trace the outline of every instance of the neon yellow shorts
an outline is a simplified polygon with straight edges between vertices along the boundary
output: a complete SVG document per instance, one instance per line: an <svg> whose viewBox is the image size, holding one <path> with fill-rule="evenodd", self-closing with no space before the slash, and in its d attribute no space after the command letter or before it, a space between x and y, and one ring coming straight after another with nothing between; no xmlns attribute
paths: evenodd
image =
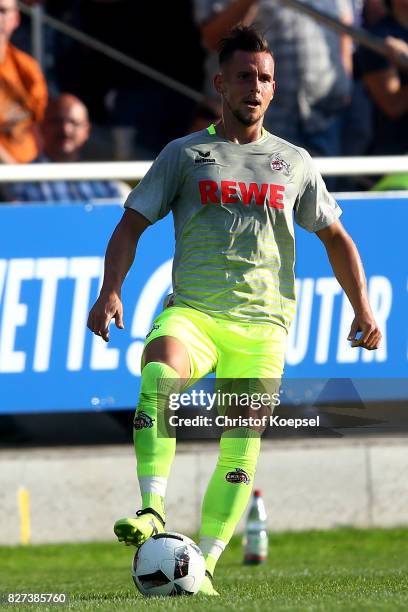
<svg viewBox="0 0 408 612"><path fill-rule="evenodd" d="M154 339L163 336L172 336L181 341L187 349L190 361L190 378L199 379L214 371L217 378L280 379L283 372L287 333L285 329L275 324L266 324L242 323L214 317L186 306L171 306L164 309L155 320L151 330L147 336L145 346Z"/></svg>

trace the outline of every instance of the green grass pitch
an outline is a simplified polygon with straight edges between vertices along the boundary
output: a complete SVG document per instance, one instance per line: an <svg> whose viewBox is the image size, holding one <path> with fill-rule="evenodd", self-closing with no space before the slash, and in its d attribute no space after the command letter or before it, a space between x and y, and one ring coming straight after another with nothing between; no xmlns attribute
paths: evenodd
<svg viewBox="0 0 408 612"><path fill-rule="evenodd" d="M9 605L6 609L33 610L122 611L206 610L206 612L231 610L239 611L311 611L332 612L408 610L408 529L373 529L367 530L339 529L331 531L316 531L297 533L271 534L269 559L266 564L256 567L242 566L241 538L234 538L223 557L216 572L215 586L220 590L221 598L208 598L203 596L170 598L144 598L136 592L131 579L130 564L134 549L115 543L68 544L24 547L0 547L0 588L1 592L66 592L71 602L64 605Z"/></svg>

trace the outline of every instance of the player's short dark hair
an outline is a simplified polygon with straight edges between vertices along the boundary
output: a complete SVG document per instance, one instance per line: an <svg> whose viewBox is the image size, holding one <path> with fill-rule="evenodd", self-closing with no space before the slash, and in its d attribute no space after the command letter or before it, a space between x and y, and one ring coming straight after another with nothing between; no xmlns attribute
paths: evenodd
<svg viewBox="0 0 408 612"><path fill-rule="evenodd" d="M268 52L273 59L272 51L270 50L268 42L260 32L253 26L246 26L240 25L233 28L229 36L222 39L221 40L218 46L219 56L219 62L220 66L230 59L236 51L259 52Z"/></svg>

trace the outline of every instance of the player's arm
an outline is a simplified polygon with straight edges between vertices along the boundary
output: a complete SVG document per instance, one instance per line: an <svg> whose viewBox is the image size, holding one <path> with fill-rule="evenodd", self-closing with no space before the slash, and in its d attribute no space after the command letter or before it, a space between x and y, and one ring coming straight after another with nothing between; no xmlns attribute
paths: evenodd
<svg viewBox="0 0 408 612"><path fill-rule="evenodd" d="M134 260L138 240L145 229L150 225L163 218L170 212L172 203L176 197L180 181L179 163L181 149L178 141L172 141L163 149L139 184L129 195L125 203L126 210L121 220L113 233L108 245L105 258L105 269L103 283L99 297L89 314L88 325L89 329L107 341L109 340L109 323L114 318L117 328L123 328L123 308L121 298L121 288L124 280Z"/></svg>
<svg viewBox="0 0 408 612"><path fill-rule="evenodd" d="M353 241L342 225L340 221L336 221L327 227L316 232L325 247L336 278L344 290L354 310L355 315L348 338L352 343L352 347L359 346L369 350L377 349L381 339L381 333L375 320L368 300L366 280L362 262L357 249ZM357 332L361 332L361 338L357 340L356 336Z"/></svg>
<svg viewBox="0 0 408 612"><path fill-rule="evenodd" d="M137 244L141 235L150 223L143 215L131 209L127 209L124 213L121 220L116 227L109 241L106 251L104 277L99 297L89 313L88 328L95 334L101 336L107 343L109 339L109 325L111 320L115 318L115 323L118 328L123 328L123 308L121 298L121 290L123 282L134 260Z"/></svg>

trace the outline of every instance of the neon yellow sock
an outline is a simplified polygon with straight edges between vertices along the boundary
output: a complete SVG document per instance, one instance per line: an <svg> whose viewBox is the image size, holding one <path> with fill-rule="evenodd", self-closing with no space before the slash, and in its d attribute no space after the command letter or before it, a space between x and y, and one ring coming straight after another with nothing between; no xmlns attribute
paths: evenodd
<svg viewBox="0 0 408 612"><path fill-rule="evenodd" d="M180 377L174 369L162 362L150 362L143 367L139 400L134 421L134 442L137 461L137 472L142 498L142 508L152 507L165 519L165 513L164 500L169 472L174 458L176 443L176 439L166 436L165 418L165 410L170 393L179 392L180 382Z"/></svg>
<svg viewBox="0 0 408 612"><path fill-rule="evenodd" d="M218 562L218 557L212 555L208 553L204 553L205 560L206 566L207 571L212 575L214 574L215 567L217 562Z"/></svg>
<svg viewBox="0 0 408 612"><path fill-rule="evenodd" d="M255 471L260 449L260 434L245 427L224 432L220 441L220 455L214 472L206 491L203 502L202 515L202 523L200 531L200 546L206 559L207 570L212 574L219 557L232 535L247 505L251 492Z"/></svg>

